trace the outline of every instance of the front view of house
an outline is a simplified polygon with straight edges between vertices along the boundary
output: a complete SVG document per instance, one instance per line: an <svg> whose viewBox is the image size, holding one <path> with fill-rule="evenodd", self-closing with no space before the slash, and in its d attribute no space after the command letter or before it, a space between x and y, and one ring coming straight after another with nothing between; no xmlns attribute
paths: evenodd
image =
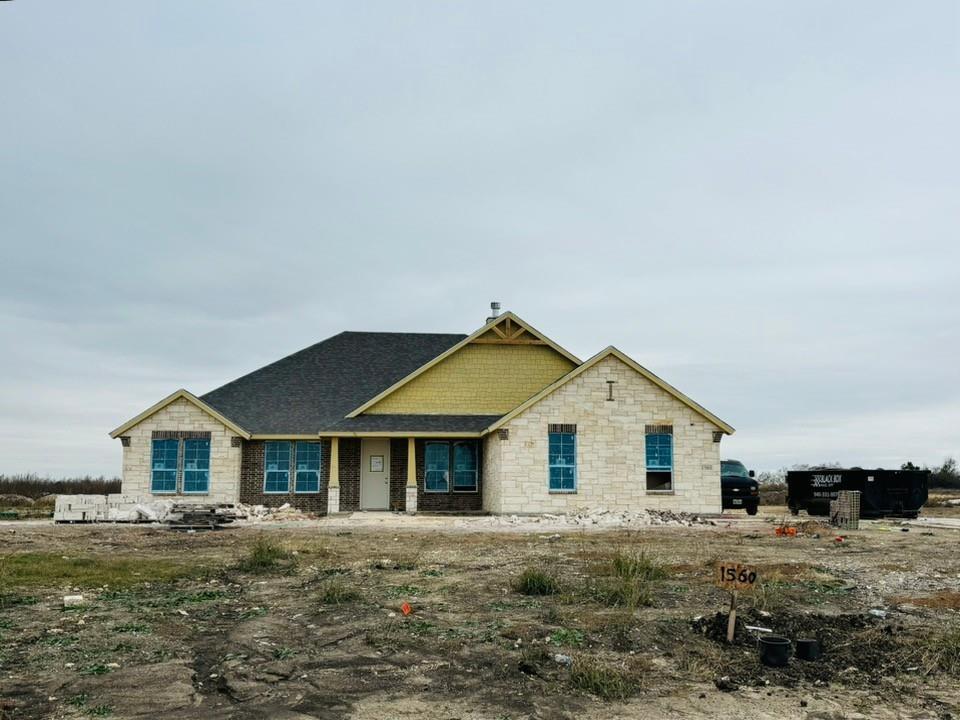
<svg viewBox="0 0 960 720"><path fill-rule="evenodd" d="M123 494L133 496L276 506L286 503L316 513L380 510L515 513L567 512L590 508L625 509L659 508L701 513L721 512L719 440L734 429L612 346L583 362L510 312L491 318L472 335L407 333L343 332L253 372L199 397L181 389L111 432L123 445Z"/></svg>

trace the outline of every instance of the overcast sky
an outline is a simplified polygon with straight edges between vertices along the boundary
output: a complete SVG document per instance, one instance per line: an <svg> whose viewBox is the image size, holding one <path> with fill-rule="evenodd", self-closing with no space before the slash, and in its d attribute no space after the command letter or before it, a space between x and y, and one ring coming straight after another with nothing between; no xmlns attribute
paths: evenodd
<svg viewBox="0 0 960 720"><path fill-rule="evenodd" d="M584 359L612 343L738 428L721 451L758 469L824 461L875 466L938 462L960 451L960 143L960 24L956 2L473 2L14 1L0 6L0 473L120 474L121 448L106 433L177 388L203 392L344 329L469 333L481 325L494 298Z"/></svg>

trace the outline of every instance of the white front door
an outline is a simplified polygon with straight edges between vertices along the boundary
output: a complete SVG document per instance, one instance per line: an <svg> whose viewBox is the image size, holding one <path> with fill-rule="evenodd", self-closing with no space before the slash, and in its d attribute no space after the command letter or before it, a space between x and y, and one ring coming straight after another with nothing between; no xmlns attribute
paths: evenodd
<svg viewBox="0 0 960 720"><path fill-rule="evenodd" d="M361 509L382 510L389 509L390 472L390 440L386 438L363 438L361 442L361 472L360 505Z"/></svg>

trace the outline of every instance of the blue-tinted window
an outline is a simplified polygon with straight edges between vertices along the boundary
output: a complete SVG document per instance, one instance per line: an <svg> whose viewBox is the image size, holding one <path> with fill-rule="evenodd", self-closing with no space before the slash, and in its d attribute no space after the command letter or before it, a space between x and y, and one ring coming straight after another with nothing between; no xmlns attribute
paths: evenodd
<svg viewBox="0 0 960 720"><path fill-rule="evenodd" d="M549 490L555 492L572 492L576 490L576 433L550 432L548 436L549 480Z"/></svg>
<svg viewBox="0 0 960 720"><path fill-rule="evenodd" d="M449 492L449 443L428 442L425 446L425 492Z"/></svg>
<svg viewBox="0 0 960 720"><path fill-rule="evenodd" d="M265 443L265 452L264 456L265 470L264 493L289 493L289 487L291 441L274 441Z"/></svg>
<svg viewBox="0 0 960 720"><path fill-rule="evenodd" d="M156 494L177 493L177 476L179 445L179 440L175 439L152 440L152 461L151 492Z"/></svg>
<svg viewBox="0 0 960 720"><path fill-rule="evenodd" d="M471 441L469 442L458 442L454 444L454 475L453 488L454 492L476 492L478 484L477 444Z"/></svg>
<svg viewBox="0 0 960 720"><path fill-rule="evenodd" d="M197 439L189 438L184 440L183 493L193 493L204 494L209 491L210 447L210 439Z"/></svg>
<svg viewBox="0 0 960 720"><path fill-rule="evenodd" d="M297 442L295 449L296 476L295 481L295 493L318 493L320 488L320 442Z"/></svg>
<svg viewBox="0 0 960 720"><path fill-rule="evenodd" d="M668 471L672 470L672 434L651 434L645 435L646 445L646 464L647 470Z"/></svg>

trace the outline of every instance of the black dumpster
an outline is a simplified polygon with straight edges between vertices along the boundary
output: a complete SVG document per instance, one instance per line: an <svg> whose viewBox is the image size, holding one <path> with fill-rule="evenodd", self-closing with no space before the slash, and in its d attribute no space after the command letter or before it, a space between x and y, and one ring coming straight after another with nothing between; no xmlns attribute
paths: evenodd
<svg viewBox="0 0 960 720"><path fill-rule="evenodd" d="M895 470L850 468L852 469L828 469L804 471L788 471L786 480L788 491L787 503L790 510L795 515L805 509L809 515L829 516L829 505L840 490L861 491L860 516L864 518L875 518L889 516L916 517L927 499L927 490L930 470Z"/></svg>

